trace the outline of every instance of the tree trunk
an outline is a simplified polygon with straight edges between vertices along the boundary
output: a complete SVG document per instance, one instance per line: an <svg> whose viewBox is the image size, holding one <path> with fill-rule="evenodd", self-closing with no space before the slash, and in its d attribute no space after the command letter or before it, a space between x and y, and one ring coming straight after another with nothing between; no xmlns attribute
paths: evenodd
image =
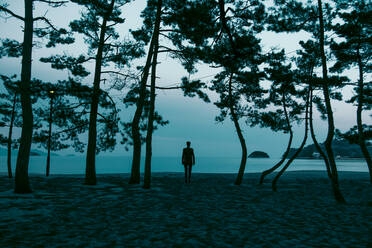
<svg viewBox="0 0 372 248"><path fill-rule="evenodd" d="M228 89L230 101L229 106L231 117L233 121L236 131L238 135L242 150L242 156L238 174L236 179L235 181L235 185L240 185L242 182L243 177L245 169L247 157L247 149L246 145L245 140L242 133L234 108L232 101L232 83L233 73L231 73L229 80L229 84Z"/></svg>
<svg viewBox="0 0 372 248"><path fill-rule="evenodd" d="M12 178L11 158L12 144L12 136L14 123L15 115L15 110L17 97L17 93L14 93L14 95L12 109L10 124L8 136L8 142L7 158L8 176L10 178Z"/></svg>
<svg viewBox="0 0 372 248"><path fill-rule="evenodd" d="M365 142L365 138L363 130L362 119L362 115L364 100L364 86L363 71L363 67L359 48L358 46L357 52L357 56L359 71L358 93L358 97L357 116L358 140L359 145L366 161L369 170L370 178L370 183L372 183L372 162L371 157L368 150Z"/></svg>
<svg viewBox="0 0 372 248"><path fill-rule="evenodd" d="M46 175L48 178L50 171L50 158L51 142L52 126L52 122L53 104L53 95L51 95L50 98L50 105L49 122L48 138L48 142L47 147L48 148L47 155L47 162L46 171Z"/></svg>
<svg viewBox="0 0 372 248"><path fill-rule="evenodd" d="M155 97L156 97L155 93L156 73L157 59L159 44L158 46L159 40L159 31L158 29L154 38L154 47L152 67L151 76L150 102L150 107L148 117L148 126L146 138L146 154L145 163L144 186L145 189L149 189L151 185L151 168L152 148L152 144L153 124L155 108ZM160 23L161 17L162 0L158 0L157 7L156 23ZM160 24L159 27L160 29Z"/></svg>
<svg viewBox="0 0 372 248"><path fill-rule="evenodd" d="M326 155L323 151L318 142L316 138L314 129L313 124L313 112L312 108L313 104L313 90L310 85L310 114L309 119L310 129L310 133L314 144L317 150L323 159L325 163L328 177L329 177L331 180L332 176L328 159Z"/></svg>
<svg viewBox="0 0 372 248"><path fill-rule="evenodd" d="M20 145L17 158L15 181L15 193L31 193L32 191L29 183L28 170L29 160L32 141L33 123L32 107L30 94L31 74L32 57L33 35L33 0L25 0L24 35L22 54L21 85L20 83L21 95L22 117L22 127Z"/></svg>
<svg viewBox="0 0 372 248"><path fill-rule="evenodd" d="M232 119L234 123L235 128L238 135L242 150L242 156L238 174L235 181L235 185L241 185L245 169L247 157L247 149L245 141L241 129L239 125L238 118L235 112L234 107L232 101L232 81L233 73L231 73L229 81L229 90L228 88L230 100L229 107ZM218 0L219 8L219 12L221 23L222 29L228 36L230 45L234 55L235 59L239 59L239 56L233 37L227 24L225 6L225 0Z"/></svg>
<svg viewBox="0 0 372 248"><path fill-rule="evenodd" d="M281 160L271 168L262 172L260 179L260 184L264 184L263 183L265 176L266 176L274 171L282 165L286 158L287 158L290 151L291 146L293 138L293 133L290 122L288 114L286 107L285 98L284 93L283 96L283 101L282 99L283 105L283 109L284 111L287 124L290 135L288 143L286 150L283 155Z"/></svg>
<svg viewBox="0 0 372 248"><path fill-rule="evenodd" d="M221 21L222 27L222 28L228 36L231 47L236 58L239 58L239 55L233 37L227 24L225 6L225 1L223 0L218 0L219 8L219 13Z"/></svg>
<svg viewBox="0 0 372 248"><path fill-rule="evenodd" d="M96 58L95 70L93 90L91 107L89 121L88 145L87 152L86 160L86 164L85 185L96 185L95 155L96 153L96 141L97 135L96 131L98 108L99 96L101 76L101 69L102 63L103 51L105 40L105 35L107 27L107 18L111 15L113 8L115 0L112 0L109 8L104 16L101 27L100 34L100 38Z"/></svg>
<svg viewBox="0 0 372 248"><path fill-rule="evenodd" d="M319 40L320 42L320 47L322 66L323 82L323 86L322 84L324 98L326 106L327 115L328 123L328 130L327 137L325 143L325 147L330 165L331 172L332 176L332 186L335 199L338 203L346 203L346 202L339 188L338 178L338 174L333 152L332 147L332 143L334 135L334 124L333 113L331 105L330 96L328 86L328 79L327 70L326 57L324 49L324 27L323 18L322 1L318 0L319 22L320 36Z"/></svg>
<svg viewBox="0 0 372 248"><path fill-rule="evenodd" d="M308 135L308 124L309 102L309 98L310 92L308 92L306 99L305 121L305 132L303 140L300 146L296 151L294 155L289 159L285 165L279 172L275 177L272 183L272 187L273 191L277 191L277 185L276 187L277 182L280 177L286 170L289 166L300 153L304 147L306 143Z"/></svg>
<svg viewBox="0 0 372 248"><path fill-rule="evenodd" d="M133 150L133 155L131 171L131 176L129 182L131 184L140 184L140 171L141 149L141 142L140 129L139 125L142 114L145 101L146 90L146 86L152 59L154 47L154 40L156 36L158 36L159 31L160 27L160 18L159 20L155 20L155 24L152 38L150 43L149 50L146 61L140 84L139 96L136 105L136 109L135 114L132 121L132 128Z"/></svg>
<svg viewBox="0 0 372 248"><path fill-rule="evenodd" d="M140 182L140 175L141 145L141 141L139 123L139 119L137 123L137 119L135 114L133 121L132 122L132 129L133 149L132 163L131 172L131 176L129 182L131 184L139 184ZM137 104L137 109L139 108L139 104ZM141 109L141 113L142 115L142 111Z"/></svg>

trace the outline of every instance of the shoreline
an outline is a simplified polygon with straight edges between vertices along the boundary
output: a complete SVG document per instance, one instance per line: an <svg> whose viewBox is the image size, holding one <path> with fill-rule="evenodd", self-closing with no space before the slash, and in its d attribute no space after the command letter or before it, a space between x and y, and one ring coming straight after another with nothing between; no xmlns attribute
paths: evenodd
<svg viewBox="0 0 372 248"><path fill-rule="evenodd" d="M282 176L282 177L288 174L311 174L316 175L321 174L327 176L326 170L287 170ZM49 177L45 177L45 173L29 173L29 177L34 177L32 176L49 178L53 177L76 176L76 177L85 176L85 173L74 173L50 174ZM218 172L192 172L192 175L199 175L197 174L204 175L237 175L237 173L231 172L232 173ZM123 173L96 173L97 177L100 176L104 177L105 176L130 176L131 172L127 172ZM151 175L155 176L160 175L174 174L177 175L184 175L184 172L174 172L171 171L167 172L151 172ZM369 172L361 171L338 171L339 174L359 174L369 176ZM245 172L244 175L248 175L252 176L255 175L260 176L263 172ZM9 175L6 172L0 172L0 177ZM271 177L279 172L273 172L266 177ZM145 174L141 171L141 177Z"/></svg>

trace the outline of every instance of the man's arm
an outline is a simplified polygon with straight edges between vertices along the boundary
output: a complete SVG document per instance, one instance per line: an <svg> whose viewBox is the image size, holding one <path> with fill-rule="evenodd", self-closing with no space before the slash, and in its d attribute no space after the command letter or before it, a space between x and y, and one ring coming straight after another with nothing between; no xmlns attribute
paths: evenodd
<svg viewBox="0 0 372 248"><path fill-rule="evenodd" d="M193 166L195 163L195 157L193 149L192 151L192 160Z"/></svg>
<svg viewBox="0 0 372 248"><path fill-rule="evenodd" d="M182 156L182 164L186 163L185 162L185 149L183 149Z"/></svg>

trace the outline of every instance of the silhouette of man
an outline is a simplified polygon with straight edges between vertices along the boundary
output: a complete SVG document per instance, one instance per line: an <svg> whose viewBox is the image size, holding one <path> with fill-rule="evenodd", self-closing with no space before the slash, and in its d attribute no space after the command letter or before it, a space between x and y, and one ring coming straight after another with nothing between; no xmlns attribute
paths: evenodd
<svg viewBox="0 0 372 248"><path fill-rule="evenodd" d="M195 163L195 158L193 149L190 147L191 143L190 141L186 141L187 147L183 149L182 160L182 164L184 165L185 169L185 183L190 183L192 167ZM188 182L187 180L188 178Z"/></svg>

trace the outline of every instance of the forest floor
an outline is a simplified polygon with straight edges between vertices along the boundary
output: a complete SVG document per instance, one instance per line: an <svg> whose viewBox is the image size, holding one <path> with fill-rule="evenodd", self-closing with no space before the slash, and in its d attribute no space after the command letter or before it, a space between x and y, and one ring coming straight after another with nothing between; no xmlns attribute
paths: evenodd
<svg viewBox="0 0 372 248"><path fill-rule="evenodd" d="M278 182L278 192L272 192L269 177L263 185L258 185L259 173L245 174L242 186L234 186L235 174L193 174L191 184L184 184L184 176L179 173L154 173L152 180L152 189L144 190L141 185L128 185L129 174L98 175L98 184L94 186L85 186L81 175L43 177L39 175L31 175L33 194L21 195L13 193L13 180L9 180L4 173L0 175L0 247L239 247L372 247L372 190L368 173L348 172L340 172L340 181L341 189L348 203L344 205L337 204L333 197L330 184L325 172L311 171L287 172Z"/></svg>

